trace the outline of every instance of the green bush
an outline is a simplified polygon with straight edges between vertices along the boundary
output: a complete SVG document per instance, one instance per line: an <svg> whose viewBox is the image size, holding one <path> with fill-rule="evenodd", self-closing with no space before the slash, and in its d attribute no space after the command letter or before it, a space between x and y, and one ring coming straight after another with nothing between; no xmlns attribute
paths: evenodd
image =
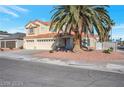
<svg viewBox="0 0 124 93"><path fill-rule="evenodd" d="M110 53L113 52L113 48L111 46L109 49L103 50L103 54L104 53L112 54Z"/></svg>
<svg viewBox="0 0 124 93"><path fill-rule="evenodd" d="M104 53L110 54L111 53L109 49L105 50L103 50L103 54Z"/></svg>
<svg viewBox="0 0 124 93"><path fill-rule="evenodd" d="M111 47L109 48L110 52L113 52L113 47Z"/></svg>

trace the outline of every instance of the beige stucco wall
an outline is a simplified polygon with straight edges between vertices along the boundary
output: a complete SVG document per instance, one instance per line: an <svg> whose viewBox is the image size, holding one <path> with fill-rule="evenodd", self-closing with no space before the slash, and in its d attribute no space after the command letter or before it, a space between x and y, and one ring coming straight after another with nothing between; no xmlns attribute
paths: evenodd
<svg viewBox="0 0 124 93"><path fill-rule="evenodd" d="M96 48L96 40L94 38L90 38L90 47Z"/></svg>
<svg viewBox="0 0 124 93"><path fill-rule="evenodd" d="M31 23L26 26L27 29L25 29L26 30L26 36L39 35L39 34L46 34L46 33L51 33L49 32L49 26L42 24L38 22L35 22L37 25L35 25ZM29 34L29 28L27 27L31 26L36 28L33 28L33 32L34 32L34 34ZM38 25L38 26L37 26Z"/></svg>
<svg viewBox="0 0 124 93"><path fill-rule="evenodd" d="M94 48L96 48L96 42L97 42L95 38L93 38L89 37L90 41L90 43L89 47ZM81 39L87 39L85 37Z"/></svg>
<svg viewBox="0 0 124 93"><path fill-rule="evenodd" d="M19 48L23 46L24 41L22 40L17 40L16 43L16 48Z"/></svg>

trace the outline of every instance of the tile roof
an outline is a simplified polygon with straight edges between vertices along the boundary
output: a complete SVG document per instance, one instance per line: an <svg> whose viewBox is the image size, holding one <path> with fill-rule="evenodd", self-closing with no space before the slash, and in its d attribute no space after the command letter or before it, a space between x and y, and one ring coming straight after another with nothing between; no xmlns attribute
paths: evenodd
<svg viewBox="0 0 124 93"><path fill-rule="evenodd" d="M50 24L50 22L46 22L39 20L35 20L34 23L36 22L40 22L42 24L49 26Z"/></svg>
<svg viewBox="0 0 124 93"><path fill-rule="evenodd" d="M50 22L46 22L39 20L36 20L28 22L25 26L26 26L31 23L35 25L36 25L40 26L35 22L38 22L47 26L51 25L50 24Z"/></svg>
<svg viewBox="0 0 124 93"><path fill-rule="evenodd" d="M0 40L11 40L16 39L23 40L24 36L25 38L25 33L16 33L12 34L6 37L4 37L1 39Z"/></svg>
<svg viewBox="0 0 124 93"><path fill-rule="evenodd" d="M57 36L57 33L55 32L49 32L51 33L42 34L29 36L26 36L25 39L29 39L42 38L53 38ZM89 35L89 38L95 38L99 36L96 35L92 36L94 35ZM85 35L82 35L82 37L85 37ZM62 36L64 36L63 34ZM61 37L61 34L60 35ZM69 36L69 35L68 34L68 36ZM73 35L72 34L72 36L73 36Z"/></svg>
<svg viewBox="0 0 124 93"><path fill-rule="evenodd" d="M40 38L52 38L56 36L58 34L56 33L48 33L46 34L41 34L34 36L26 36L25 39L29 39Z"/></svg>
<svg viewBox="0 0 124 93"><path fill-rule="evenodd" d="M10 33L4 32L0 32L0 35L12 35Z"/></svg>

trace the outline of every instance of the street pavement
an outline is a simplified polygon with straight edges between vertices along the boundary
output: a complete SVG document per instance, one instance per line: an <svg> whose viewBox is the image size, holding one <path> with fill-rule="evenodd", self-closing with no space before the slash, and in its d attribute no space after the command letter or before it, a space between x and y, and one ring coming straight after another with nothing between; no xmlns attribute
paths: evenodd
<svg viewBox="0 0 124 93"><path fill-rule="evenodd" d="M121 60L113 60L113 62L101 62L97 63L99 62L94 63L90 62L86 62L82 60L81 62L72 60L66 60L56 59L44 58L35 56L35 54L39 53L37 52L42 52L38 50L17 50L15 51L8 51L0 52L0 57L2 58L6 58L16 60L26 61L33 62L44 63L58 65L68 66L73 67L80 68L89 69L101 71L111 72L124 74L124 64L123 60L119 61Z"/></svg>
<svg viewBox="0 0 124 93"><path fill-rule="evenodd" d="M20 60L22 61L16 60L12 60L5 58L0 58L0 86L3 87L124 87L124 74L115 73L109 72L99 71L83 69L71 67L54 65L52 64L41 63L35 62L26 61Z"/></svg>

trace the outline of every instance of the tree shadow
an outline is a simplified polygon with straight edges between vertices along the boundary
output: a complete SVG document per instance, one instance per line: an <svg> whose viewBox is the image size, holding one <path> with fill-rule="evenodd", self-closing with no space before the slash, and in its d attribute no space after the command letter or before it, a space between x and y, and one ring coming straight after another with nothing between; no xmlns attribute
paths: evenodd
<svg viewBox="0 0 124 93"><path fill-rule="evenodd" d="M54 36L54 42L51 47L52 47L52 50L55 51L65 51L65 52L69 51L73 52L73 46L74 48L73 41L73 35L66 34L60 33L58 33L58 34Z"/></svg>

